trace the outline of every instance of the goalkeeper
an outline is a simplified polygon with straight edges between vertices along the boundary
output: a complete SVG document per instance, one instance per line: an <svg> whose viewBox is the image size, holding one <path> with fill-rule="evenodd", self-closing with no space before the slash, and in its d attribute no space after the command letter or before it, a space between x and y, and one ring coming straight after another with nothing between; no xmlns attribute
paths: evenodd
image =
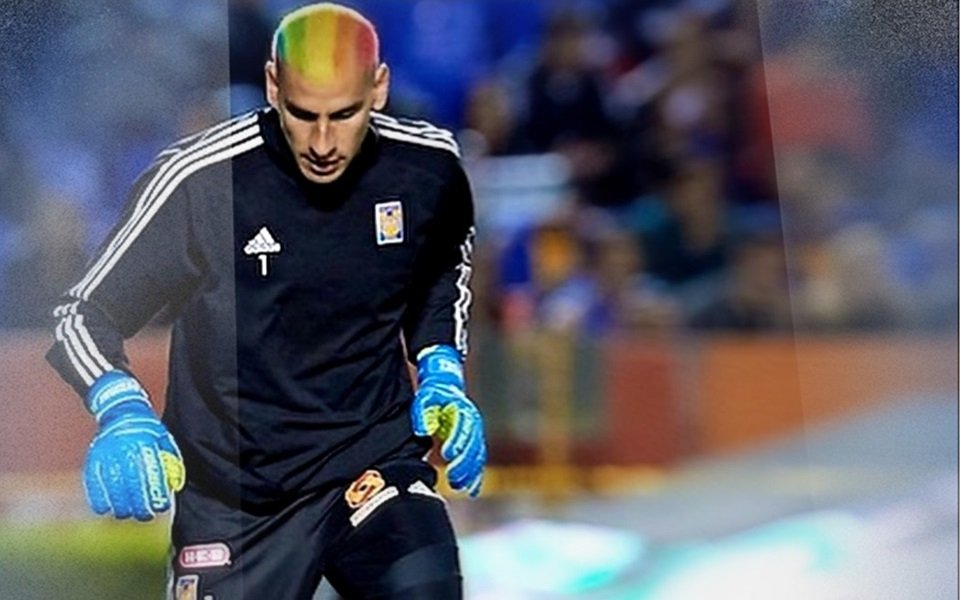
<svg viewBox="0 0 960 600"><path fill-rule="evenodd" d="M210 128L162 150L134 185L125 214L55 311L55 339L47 359L84 399L99 428L87 453L83 481L93 512L146 521L175 506L169 598L310 600L323 578L346 598L447 599L463 596L456 542L444 501L436 492L437 473L425 459L437 441L451 489L474 497L480 492L486 455L482 417L465 393L462 362L466 354L474 225L471 192L453 135L431 124L385 115L390 72L380 58L377 31L359 12L326 2L294 10L279 23L265 70L267 106ZM163 309L174 315L165 410L159 419L124 352L123 343ZM418 368L416 394L407 365Z"/></svg>

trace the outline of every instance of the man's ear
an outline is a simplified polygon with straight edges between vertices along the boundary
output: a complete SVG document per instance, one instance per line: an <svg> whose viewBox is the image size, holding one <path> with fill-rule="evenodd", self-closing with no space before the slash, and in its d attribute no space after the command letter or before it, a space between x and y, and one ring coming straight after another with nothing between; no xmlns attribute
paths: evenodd
<svg viewBox="0 0 960 600"><path fill-rule="evenodd" d="M388 66L382 62L377 68L374 75L373 100L372 108L378 111L382 110L386 105L389 95L390 73Z"/></svg>
<svg viewBox="0 0 960 600"><path fill-rule="evenodd" d="M277 64L272 60L265 63L265 83L266 97L269 104L275 109L279 110L279 76Z"/></svg>

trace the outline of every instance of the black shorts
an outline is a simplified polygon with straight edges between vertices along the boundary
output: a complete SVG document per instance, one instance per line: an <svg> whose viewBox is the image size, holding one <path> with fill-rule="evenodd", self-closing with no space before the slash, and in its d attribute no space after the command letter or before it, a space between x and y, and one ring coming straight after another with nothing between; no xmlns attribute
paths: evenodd
<svg viewBox="0 0 960 600"><path fill-rule="evenodd" d="M171 600L312 600L323 578L344 599L446 600L462 598L462 587L456 542L444 501L435 493L436 471L419 457L408 456L373 465L355 481L298 499L269 514L252 514L205 495L190 484L177 496L172 531L172 567L167 596Z"/></svg>

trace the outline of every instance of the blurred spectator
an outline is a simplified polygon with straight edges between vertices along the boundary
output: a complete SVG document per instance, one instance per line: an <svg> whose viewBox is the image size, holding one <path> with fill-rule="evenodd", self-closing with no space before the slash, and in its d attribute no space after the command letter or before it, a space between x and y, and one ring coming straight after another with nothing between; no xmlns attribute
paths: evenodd
<svg viewBox="0 0 960 600"><path fill-rule="evenodd" d="M680 13L663 53L664 68L667 72L665 85L657 98L657 122L659 126L658 137L663 155L672 162L703 159L717 159L725 148L727 123L724 111L727 82L720 78L709 44L710 37L706 20L696 13Z"/></svg>
<svg viewBox="0 0 960 600"><path fill-rule="evenodd" d="M724 146L722 159L727 171L728 197L739 205L760 205L777 211L778 199L772 140L768 137L757 137L751 129L759 117L755 111L761 108L751 104L749 83L756 75L755 65L762 62L761 39L756 7L754 3L741 0L730 3L729 9L724 12L715 31L710 31L711 49L717 70L716 80L723 85L721 112L725 123Z"/></svg>
<svg viewBox="0 0 960 600"><path fill-rule="evenodd" d="M505 330L514 333L537 327L599 337L621 332L664 329L677 323L678 308L664 283L646 274L644 254L634 234L622 228L607 215L590 209L579 209L548 223L520 232L504 253L506 270L501 275L505 283L500 305Z"/></svg>
<svg viewBox="0 0 960 600"><path fill-rule="evenodd" d="M564 213L545 223L517 230L506 246L501 256L499 278L502 291L499 314L502 327L508 334L528 330L538 325L539 317L539 305L542 298L561 288L581 270L582 258L570 214Z"/></svg>
<svg viewBox="0 0 960 600"><path fill-rule="evenodd" d="M752 331L778 331L789 330L791 323L791 314L782 240L777 236L764 236L739 241L734 251L721 295L691 317L690 325L696 329Z"/></svg>
<svg viewBox="0 0 960 600"><path fill-rule="evenodd" d="M849 330L876 330L887 329L904 324L908 306L902 290L897 288L890 273L890 265L884 254L884 235L875 225L859 224L850 227L825 242L819 254L821 261L820 285L797 291L798 302L804 324L809 328L822 329L829 328ZM832 292L832 302L827 304L815 296L814 292ZM831 312L815 312L807 308L808 304L818 308L831 307Z"/></svg>
<svg viewBox="0 0 960 600"><path fill-rule="evenodd" d="M590 26L585 17L574 12L561 12L554 16L544 35L539 63L527 82L527 102L526 119L522 126L523 134L534 152L559 152L568 158L573 170L573 180L587 203L599 205L623 204L633 196L631 166L626 163L616 147L616 129L606 111L604 83L590 60L588 44L596 40L590 36Z"/></svg>
<svg viewBox="0 0 960 600"><path fill-rule="evenodd" d="M563 145L578 143L599 143L611 135L612 128L605 113L600 79L587 60L585 45L588 25L583 18L574 13L560 13L553 18L546 31L542 42L540 63L528 80L529 106L525 129L535 151L546 152Z"/></svg>
<svg viewBox="0 0 960 600"><path fill-rule="evenodd" d="M791 294L796 316L796 324L799 329L810 330L820 330L839 329L843 327L846 315L843 284L837 277L836 267L828 243L808 243L798 245L792 261L796 268L795 275L792 281Z"/></svg>
<svg viewBox="0 0 960 600"><path fill-rule="evenodd" d="M837 150L824 150L815 145L786 148L779 155L779 177L785 226L795 253L796 276L793 288L798 327L819 330L874 330L920 323L933 315L918 315L918 303L910 303L911 289L921 289L917 283L897 275L896 268L909 259L915 234L896 218L905 209L896 202L887 207L881 197L864 198L870 189L857 161ZM921 279L922 266L914 262L915 274ZM900 236L893 235L890 225L902 232ZM928 259L935 255L923 252Z"/></svg>
<svg viewBox="0 0 960 600"><path fill-rule="evenodd" d="M665 210L656 205L652 206L646 222L641 224L650 273L672 285L687 284L698 278L715 274L726 265L726 234L720 170L716 163L702 162L682 167L673 179L669 188Z"/></svg>
<svg viewBox="0 0 960 600"><path fill-rule="evenodd" d="M778 180L785 225L791 233L791 241L799 243L821 240L841 228L849 224L849 220L841 221L842 213L854 204L855 199L852 193L849 172L831 164L831 159L839 161L841 158L810 149L796 148L791 150L785 149L779 154Z"/></svg>
<svg viewBox="0 0 960 600"><path fill-rule="evenodd" d="M512 105L507 91L501 83L494 79L485 79L475 84L469 92L465 114L465 128L460 135L461 144L465 146L465 154L470 157L485 156L498 156L522 153L529 149L529 145L524 142L517 129L516 118L516 109Z"/></svg>
<svg viewBox="0 0 960 600"><path fill-rule="evenodd" d="M85 231L83 219L72 200L65 197L51 195L34 205L15 258L9 263L3 281L3 311L0 316L5 327L34 327L45 326L50 323L55 302L82 269L86 261L84 250Z"/></svg>
<svg viewBox="0 0 960 600"><path fill-rule="evenodd" d="M617 75L622 75L630 71L648 59L656 50L654 41L647 34L647 25L651 12L657 9L663 9L664 5L672 4L668 0L659 2L655 0L639 3L634 0L612 0L607 12L606 25L617 44L618 52L613 68Z"/></svg>
<svg viewBox="0 0 960 600"><path fill-rule="evenodd" d="M545 328L573 332L592 337L602 337L617 333L661 330L676 324L677 308L662 283L645 274L643 254L635 236L612 225L601 226L595 234L581 240L583 263L580 270L542 298L540 312Z"/></svg>
<svg viewBox="0 0 960 600"><path fill-rule="evenodd" d="M702 160L728 160L724 155L731 151L732 138L729 111L734 95L730 74L744 68L741 64L750 56L749 47L735 31L720 39L707 15L695 10L678 7L671 11L635 5L632 10L633 29L645 36L644 54L639 62L634 55L620 60L634 66L614 80L610 100L611 109L619 118L627 132L620 142L632 155L635 183L642 194L660 186L667 171L663 165ZM629 44L622 52L631 52ZM617 6L619 13L627 9Z"/></svg>

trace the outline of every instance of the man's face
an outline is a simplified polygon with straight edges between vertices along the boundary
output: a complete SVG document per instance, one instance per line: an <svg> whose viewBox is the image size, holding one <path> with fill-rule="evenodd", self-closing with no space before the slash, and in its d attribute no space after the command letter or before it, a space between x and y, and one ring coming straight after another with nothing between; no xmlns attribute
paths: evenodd
<svg viewBox="0 0 960 600"><path fill-rule="evenodd" d="M279 113L281 125L298 167L305 178L317 184L331 183L341 176L358 153L368 128L371 110L381 110L386 104L389 80L389 73L385 65L380 65L373 73L364 69L356 69L345 72L332 81L321 84L310 81L293 69L271 62L266 65L267 100Z"/></svg>

